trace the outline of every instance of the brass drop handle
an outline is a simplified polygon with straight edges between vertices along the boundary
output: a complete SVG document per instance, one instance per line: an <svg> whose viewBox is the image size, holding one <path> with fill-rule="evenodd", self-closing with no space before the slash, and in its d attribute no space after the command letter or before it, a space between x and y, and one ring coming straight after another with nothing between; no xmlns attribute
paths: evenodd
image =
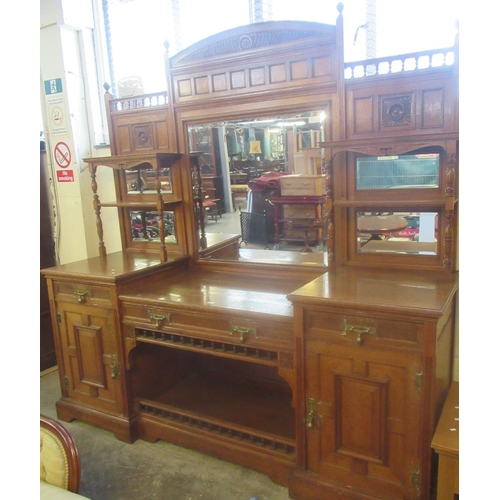
<svg viewBox="0 0 500 500"><path fill-rule="evenodd" d="M117 356L115 355L112 356L111 374L111 378L115 379L118 375L118 367Z"/></svg>
<svg viewBox="0 0 500 500"><path fill-rule="evenodd" d="M166 320L169 324L170 322L170 314L164 315L162 315L150 313L150 319L155 322L155 328L160 328L161 326L162 321Z"/></svg>
<svg viewBox="0 0 500 500"><path fill-rule="evenodd" d="M90 292L81 290L75 290L74 293L78 298L78 303L82 304L83 303L85 302L85 296Z"/></svg>
<svg viewBox="0 0 500 500"><path fill-rule="evenodd" d="M345 327L342 335L347 335L347 333L356 333L356 341L357 345L361 345L363 340L362 335L377 335L376 327L362 326L354 325L345 323Z"/></svg>
<svg viewBox="0 0 500 500"><path fill-rule="evenodd" d="M256 328L250 327L244 327L233 325L232 324L231 331L231 335L239 335L239 339L240 343L244 343L246 340L246 336L251 335L255 335L255 337L257 337Z"/></svg>

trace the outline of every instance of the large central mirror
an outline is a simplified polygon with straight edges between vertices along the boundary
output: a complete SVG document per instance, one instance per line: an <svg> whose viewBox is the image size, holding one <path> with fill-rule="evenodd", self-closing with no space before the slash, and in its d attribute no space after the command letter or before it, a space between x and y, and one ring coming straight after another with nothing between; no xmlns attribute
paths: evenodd
<svg viewBox="0 0 500 500"><path fill-rule="evenodd" d="M197 153L201 180L194 188L200 190L203 206L199 230L206 231L208 244L217 237L218 242L223 235L241 234L238 259L284 261L303 264L326 265L327 202L329 181L322 150L319 145L324 139L325 112L320 109L304 112L253 116L188 124L189 150Z"/></svg>

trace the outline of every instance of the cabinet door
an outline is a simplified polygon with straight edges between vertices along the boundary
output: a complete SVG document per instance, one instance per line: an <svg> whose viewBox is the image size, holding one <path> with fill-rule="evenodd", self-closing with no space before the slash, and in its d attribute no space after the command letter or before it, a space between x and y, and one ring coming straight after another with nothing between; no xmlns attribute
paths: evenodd
<svg viewBox="0 0 500 500"><path fill-rule="evenodd" d="M116 334L114 316L114 311L110 309L59 302L57 306L60 341L64 367L62 367L64 380L63 395L75 401L91 406L96 409L116 413L122 410Z"/></svg>
<svg viewBox="0 0 500 500"><path fill-rule="evenodd" d="M306 342L306 380L307 448L308 470L361 491L379 494L381 498L389 497L409 499L419 498L419 473L421 458L422 419L421 415L422 397L419 384L422 367L421 357L417 354L371 349L360 346L335 345L324 341L313 340Z"/></svg>

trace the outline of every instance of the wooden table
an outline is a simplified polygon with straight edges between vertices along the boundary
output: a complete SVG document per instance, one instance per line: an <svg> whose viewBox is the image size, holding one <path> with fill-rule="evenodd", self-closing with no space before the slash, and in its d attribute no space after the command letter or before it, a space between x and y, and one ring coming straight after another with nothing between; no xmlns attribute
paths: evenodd
<svg viewBox="0 0 500 500"><path fill-rule="evenodd" d="M233 172L231 173L230 174L230 180L231 184L247 184L248 178L248 177L247 173Z"/></svg>
<svg viewBox="0 0 500 500"><path fill-rule="evenodd" d="M404 217L392 215L385 215L381 216L374 215L370 216L362 216L357 219L357 228L359 232L372 234L370 240L378 240L382 234L401 230L408 226L408 222Z"/></svg>
<svg viewBox="0 0 500 500"><path fill-rule="evenodd" d="M459 386L458 382L453 382L451 386L436 430L431 445L434 450L439 454L437 500L453 500L455 494L459 494Z"/></svg>

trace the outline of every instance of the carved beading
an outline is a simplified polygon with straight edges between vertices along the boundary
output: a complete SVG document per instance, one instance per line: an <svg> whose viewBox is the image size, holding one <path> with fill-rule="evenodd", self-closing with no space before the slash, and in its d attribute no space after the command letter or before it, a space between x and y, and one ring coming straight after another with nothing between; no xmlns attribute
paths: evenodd
<svg viewBox="0 0 500 500"><path fill-rule="evenodd" d="M146 418L150 417L168 422L176 426L187 428L196 428L219 437L220 436L234 440L239 443L243 442L248 446L254 446L260 449L266 449L268 452L278 454L292 461L295 451L294 443L289 440L277 437L264 437L258 433L252 433L250 429L244 430L240 428L234 428L230 424L221 422L217 423L211 420L185 413L180 410L145 400L138 403L138 409L140 418Z"/></svg>
<svg viewBox="0 0 500 500"><path fill-rule="evenodd" d="M174 59L174 64L182 62L187 62L223 55L245 51L263 47L275 45L317 36L318 32L310 30L296 30L282 29L280 30L268 30L251 33L250 34L236 35L217 42L211 45L203 47L198 50L192 52L177 60Z"/></svg>

